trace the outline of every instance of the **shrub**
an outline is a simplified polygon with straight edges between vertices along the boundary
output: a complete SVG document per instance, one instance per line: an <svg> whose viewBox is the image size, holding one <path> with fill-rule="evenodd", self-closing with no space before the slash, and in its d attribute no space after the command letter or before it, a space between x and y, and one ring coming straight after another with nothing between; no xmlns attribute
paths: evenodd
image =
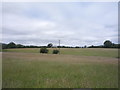
<svg viewBox="0 0 120 90"><path fill-rule="evenodd" d="M59 50L53 50L53 54L58 54L59 52Z"/></svg>
<svg viewBox="0 0 120 90"><path fill-rule="evenodd" d="M40 51L40 53L48 53L48 49L44 48L41 48Z"/></svg>

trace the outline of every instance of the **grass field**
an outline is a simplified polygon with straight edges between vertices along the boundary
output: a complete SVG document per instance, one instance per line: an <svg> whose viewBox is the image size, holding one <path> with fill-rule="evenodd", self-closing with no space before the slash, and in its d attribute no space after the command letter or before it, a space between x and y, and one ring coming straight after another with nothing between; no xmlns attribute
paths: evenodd
<svg viewBox="0 0 120 90"><path fill-rule="evenodd" d="M61 54L64 55L72 55L87 56L96 56L111 57L118 57L118 50L116 49L108 49L94 48L78 48L80 49L76 48L62 48L61 50ZM40 49L38 48L20 48L18 49L6 49L2 51L7 52L17 52L32 53L39 53ZM49 48L49 54L52 54L52 50L54 50L54 48Z"/></svg>
<svg viewBox="0 0 120 90"><path fill-rule="evenodd" d="M2 60L3 66L3 79L2 84L3 88L117 88L118 86L118 50L116 49L100 49L82 48L78 49L68 48L61 49L61 54L59 55L55 55L51 54L53 48L51 49L49 54L41 54L39 53L39 49L35 48L27 48L25 49L8 49L3 51L3 62Z"/></svg>

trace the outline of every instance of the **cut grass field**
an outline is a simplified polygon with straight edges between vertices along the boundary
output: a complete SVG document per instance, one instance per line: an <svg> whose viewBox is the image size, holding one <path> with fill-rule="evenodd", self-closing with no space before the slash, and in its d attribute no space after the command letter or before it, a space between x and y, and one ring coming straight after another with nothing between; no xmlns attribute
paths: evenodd
<svg viewBox="0 0 120 90"><path fill-rule="evenodd" d="M95 56L110 57L118 57L118 49L114 49L102 48L61 48L60 51L61 54L64 55L72 55L87 56ZM17 49L5 49L2 51L7 52L17 52L32 53L39 53L40 49L38 48L19 48ZM54 48L48 48L49 50L49 54L52 54L52 50L56 49Z"/></svg>
<svg viewBox="0 0 120 90"><path fill-rule="evenodd" d="M61 49L61 54L59 55L55 55L51 54L53 48L51 49L49 54L41 54L39 53L39 49L35 48L28 48L24 49L8 49L3 52L3 62L2 60L3 66L3 79L2 84L3 88L117 88L118 86L118 59L115 57L118 57L117 49L90 49L86 48L82 49L77 49L69 48Z"/></svg>

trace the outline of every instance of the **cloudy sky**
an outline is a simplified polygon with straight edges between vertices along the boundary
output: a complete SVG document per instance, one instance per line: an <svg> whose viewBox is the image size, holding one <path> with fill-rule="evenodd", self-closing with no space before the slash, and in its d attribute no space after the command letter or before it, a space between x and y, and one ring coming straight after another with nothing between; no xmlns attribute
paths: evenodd
<svg viewBox="0 0 120 90"><path fill-rule="evenodd" d="M3 3L2 6L2 42L7 43L11 42L12 41L16 43L18 43L26 45L46 45L49 43L53 43L54 45L58 45L58 41L60 38L61 42L61 45L77 46L92 45L102 45L105 40L110 40L114 43L118 43L118 3L116 2L95 2L45 2L33 3L27 2L20 3L16 2L10 3Z"/></svg>

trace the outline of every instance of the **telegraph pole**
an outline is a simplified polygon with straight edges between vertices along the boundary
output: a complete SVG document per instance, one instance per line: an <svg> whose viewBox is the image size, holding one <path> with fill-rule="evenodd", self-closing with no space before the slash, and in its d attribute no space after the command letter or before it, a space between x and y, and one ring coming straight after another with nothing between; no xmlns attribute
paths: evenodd
<svg viewBox="0 0 120 90"><path fill-rule="evenodd" d="M59 55L60 53L60 39L59 41Z"/></svg>

